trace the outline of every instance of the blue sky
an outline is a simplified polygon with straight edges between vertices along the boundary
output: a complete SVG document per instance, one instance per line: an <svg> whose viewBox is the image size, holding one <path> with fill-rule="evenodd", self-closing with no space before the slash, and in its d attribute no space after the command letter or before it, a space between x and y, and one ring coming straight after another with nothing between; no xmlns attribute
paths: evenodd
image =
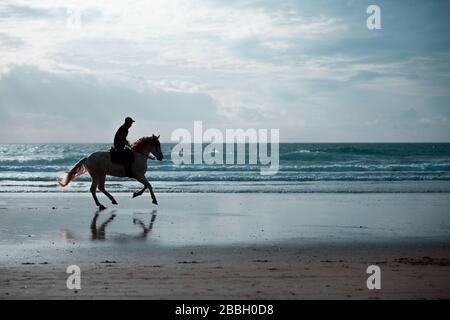
<svg viewBox="0 0 450 320"><path fill-rule="evenodd" d="M153 133L161 134L163 141L167 141L175 128L192 128L194 120L203 120L205 128L279 128L281 141L304 142L450 141L450 1L379 1L157 1L5 1L0 1L0 142L109 142L126 115L137 119L129 139ZM368 30L366 8L371 3L381 7L382 30ZM81 13L79 22L73 12Z"/></svg>

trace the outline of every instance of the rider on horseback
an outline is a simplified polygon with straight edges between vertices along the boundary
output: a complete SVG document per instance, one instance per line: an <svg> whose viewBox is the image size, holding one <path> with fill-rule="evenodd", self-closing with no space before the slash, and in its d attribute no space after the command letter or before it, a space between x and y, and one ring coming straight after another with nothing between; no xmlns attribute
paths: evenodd
<svg viewBox="0 0 450 320"><path fill-rule="evenodd" d="M124 147L130 145L127 139L128 130L132 125L134 121L131 117L125 118L125 122L117 131L114 138L114 146L116 150L122 153L125 159L125 163L124 164L127 177L133 178L133 174L131 169L131 165L133 161L133 155L131 150Z"/></svg>
<svg viewBox="0 0 450 320"><path fill-rule="evenodd" d="M142 137L132 144L130 150L124 147L129 144L126 137L133 121L131 118L126 120L124 125L117 132L115 142L115 147L119 149L122 148L122 152L117 152L114 147L109 151L97 151L81 159L68 171L61 175L58 180L58 184L63 187L67 186L69 183L86 172L91 176L92 180L90 190L96 204L100 210L105 209L96 196L97 188L111 200L112 204L118 204L113 196L106 191L105 186L106 176L123 177L125 172L119 165L124 165L123 156L127 154L131 154L131 160L129 162L127 175L132 173L134 179L143 184L143 189L133 193L133 198L142 195L145 190L149 190L154 205L158 204L152 186L145 175L147 170L147 160L155 158L160 161L164 159L159 140L159 136L154 135L150 136ZM131 173L131 166L133 171Z"/></svg>

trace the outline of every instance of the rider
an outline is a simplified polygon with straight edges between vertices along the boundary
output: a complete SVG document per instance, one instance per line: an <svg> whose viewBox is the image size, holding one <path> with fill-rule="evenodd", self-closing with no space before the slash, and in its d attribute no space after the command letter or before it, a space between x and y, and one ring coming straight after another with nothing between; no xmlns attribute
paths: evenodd
<svg viewBox="0 0 450 320"><path fill-rule="evenodd" d="M116 150L122 152L126 159L124 166L125 166L126 175L131 178L134 176L131 171L132 157L132 153L124 147L130 145L127 139L128 130L132 125L135 121L130 117L126 117L125 122L117 131L114 138L114 146Z"/></svg>

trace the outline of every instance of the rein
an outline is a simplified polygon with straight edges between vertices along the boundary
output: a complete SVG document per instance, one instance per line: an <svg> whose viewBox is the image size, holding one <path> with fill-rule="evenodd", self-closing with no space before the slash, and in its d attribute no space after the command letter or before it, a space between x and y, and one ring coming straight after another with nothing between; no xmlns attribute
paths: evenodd
<svg viewBox="0 0 450 320"><path fill-rule="evenodd" d="M155 160L157 158L153 156L154 155L150 156L145 154L144 153L137 150L131 149L130 147L130 150L138 153L145 156L146 157L151 160Z"/></svg>

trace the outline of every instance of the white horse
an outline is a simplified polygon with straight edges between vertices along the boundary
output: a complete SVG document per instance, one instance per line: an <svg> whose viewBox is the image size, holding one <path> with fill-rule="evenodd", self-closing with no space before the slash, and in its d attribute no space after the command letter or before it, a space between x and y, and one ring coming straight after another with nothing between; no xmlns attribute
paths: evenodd
<svg viewBox="0 0 450 320"><path fill-rule="evenodd" d="M113 196L105 190L105 180L107 175L118 177L126 177L125 166L112 163L111 160L110 152L96 152L86 157L77 162L70 170L62 175L58 181L58 184L63 187L67 186L70 182L87 171L92 179L90 190L96 204L100 210L106 209L98 200L96 193L97 188L111 200L112 204L118 204ZM145 186L142 190L133 193L133 198L142 195L144 191L148 188L151 194L152 202L156 205L158 204L151 185L145 176L147 169L147 160L149 157L150 152L157 160L161 161L163 157L159 140L159 136L152 135L152 137L142 137L130 146L135 159L131 167L135 179Z"/></svg>

